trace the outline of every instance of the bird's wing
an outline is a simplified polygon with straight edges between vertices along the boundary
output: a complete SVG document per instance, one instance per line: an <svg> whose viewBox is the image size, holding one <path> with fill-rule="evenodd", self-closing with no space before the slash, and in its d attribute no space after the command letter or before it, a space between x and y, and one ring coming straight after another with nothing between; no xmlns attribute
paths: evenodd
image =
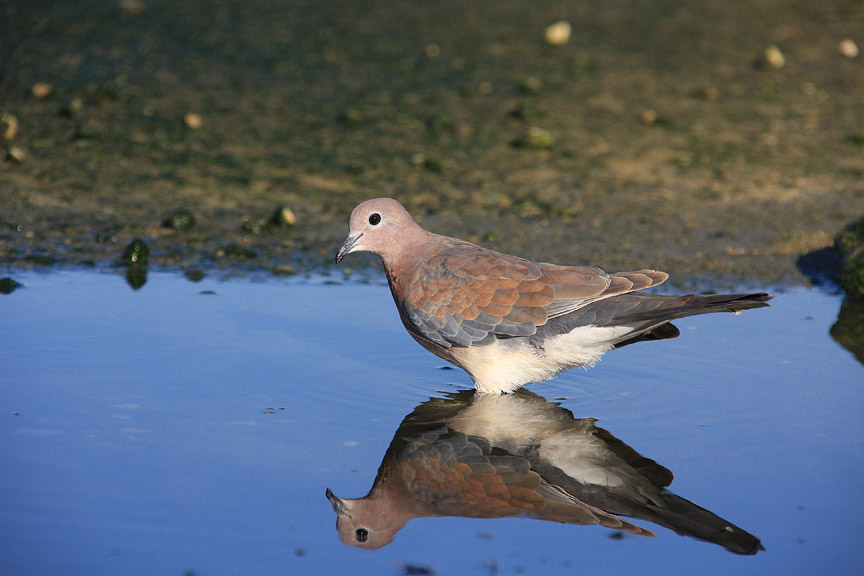
<svg viewBox="0 0 864 576"><path fill-rule="evenodd" d="M443 347L491 344L496 338L530 336L551 318L566 314L599 299L655 285L666 279L666 274L649 270L609 275L598 268L562 266L534 262L482 248L466 242L451 240L436 254L425 261L402 299L403 312L420 335Z"/></svg>
<svg viewBox="0 0 864 576"><path fill-rule="evenodd" d="M550 319L568 314L593 302L631 292L645 289L662 283L668 278L668 274L659 271L643 269L639 271L608 274L599 269L595 268L560 266L548 264L544 266L544 274L555 293L555 299L545 307ZM586 294L586 287L596 284L601 278L607 281L606 288L598 293Z"/></svg>

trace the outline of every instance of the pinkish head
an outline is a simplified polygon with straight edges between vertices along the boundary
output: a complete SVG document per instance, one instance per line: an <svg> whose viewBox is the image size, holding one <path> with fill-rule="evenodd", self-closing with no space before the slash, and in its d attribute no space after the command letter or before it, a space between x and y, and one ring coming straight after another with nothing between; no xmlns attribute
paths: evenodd
<svg viewBox="0 0 864 576"><path fill-rule="evenodd" d="M349 234L336 256L337 264L349 253L363 251L372 252L384 258L397 253L403 248L405 239L412 234L422 230L399 202L390 198L377 198L360 203L352 212L349 222Z"/></svg>

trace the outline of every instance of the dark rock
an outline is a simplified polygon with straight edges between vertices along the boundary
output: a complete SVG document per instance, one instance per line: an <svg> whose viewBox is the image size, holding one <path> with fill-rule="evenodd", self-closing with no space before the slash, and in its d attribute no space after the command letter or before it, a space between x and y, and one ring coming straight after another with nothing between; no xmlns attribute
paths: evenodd
<svg viewBox="0 0 864 576"><path fill-rule="evenodd" d="M4 278L0 279L0 294L10 294L22 285L9 277Z"/></svg>
<svg viewBox="0 0 864 576"><path fill-rule="evenodd" d="M196 220L193 214L188 209L177 209L170 214L162 223L164 227L176 230L189 230L195 225Z"/></svg>
<svg viewBox="0 0 864 576"><path fill-rule="evenodd" d="M837 320L830 330L830 334L836 342L854 354L859 362L864 363L864 300L858 300L846 299L842 305Z"/></svg>
<svg viewBox="0 0 864 576"><path fill-rule="evenodd" d="M82 110L84 106L84 102L82 98L76 97L67 102L63 105L60 111L61 115L66 117L73 118L77 116Z"/></svg>
<svg viewBox="0 0 864 576"><path fill-rule="evenodd" d="M241 228L241 232L250 233L255 235L259 235L263 233L267 230L270 223L268 220L251 218L246 220L245 220Z"/></svg>
<svg viewBox="0 0 864 576"><path fill-rule="evenodd" d="M840 283L848 297L859 300L864 300L864 216L846 226L835 238L835 246L840 255Z"/></svg>
<svg viewBox="0 0 864 576"><path fill-rule="evenodd" d="M136 238L131 241L127 246L123 254L121 259L124 264L128 266L146 266L149 258L149 248L143 240Z"/></svg>
<svg viewBox="0 0 864 576"><path fill-rule="evenodd" d="M126 272L126 280L128 285L134 290L140 289L147 282L147 267L142 265L143 266L128 266Z"/></svg>

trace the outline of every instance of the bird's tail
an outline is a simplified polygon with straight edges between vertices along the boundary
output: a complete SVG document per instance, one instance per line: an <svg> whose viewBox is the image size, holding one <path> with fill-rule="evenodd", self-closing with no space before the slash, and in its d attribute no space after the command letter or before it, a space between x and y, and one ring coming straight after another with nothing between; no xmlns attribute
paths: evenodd
<svg viewBox="0 0 864 576"><path fill-rule="evenodd" d="M614 326L626 325L635 328L626 338L614 344L617 348L640 341L674 338L679 335L678 329L670 321L690 316L719 312L731 312L737 314L744 310L767 307L772 297L765 293L741 294L711 294L678 296L631 293L590 305L596 308L594 312L598 317L597 325Z"/></svg>

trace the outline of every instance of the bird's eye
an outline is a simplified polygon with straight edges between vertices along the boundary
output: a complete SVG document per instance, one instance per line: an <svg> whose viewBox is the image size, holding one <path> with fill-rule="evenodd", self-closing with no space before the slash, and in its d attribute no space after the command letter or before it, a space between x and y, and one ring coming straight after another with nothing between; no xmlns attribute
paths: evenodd
<svg viewBox="0 0 864 576"><path fill-rule="evenodd" d="M368 531L363 528L358 528L355 532L356 540L362 544L368 540Z"/></svg>
<svg viewBox="0 0 864 576"><path fill-rule="evenodd" d="M368 220L369 224L370 224L374 226L380 223L381 222L381 218L380 214L376 213L372 213L369 217Z"/></svg>

